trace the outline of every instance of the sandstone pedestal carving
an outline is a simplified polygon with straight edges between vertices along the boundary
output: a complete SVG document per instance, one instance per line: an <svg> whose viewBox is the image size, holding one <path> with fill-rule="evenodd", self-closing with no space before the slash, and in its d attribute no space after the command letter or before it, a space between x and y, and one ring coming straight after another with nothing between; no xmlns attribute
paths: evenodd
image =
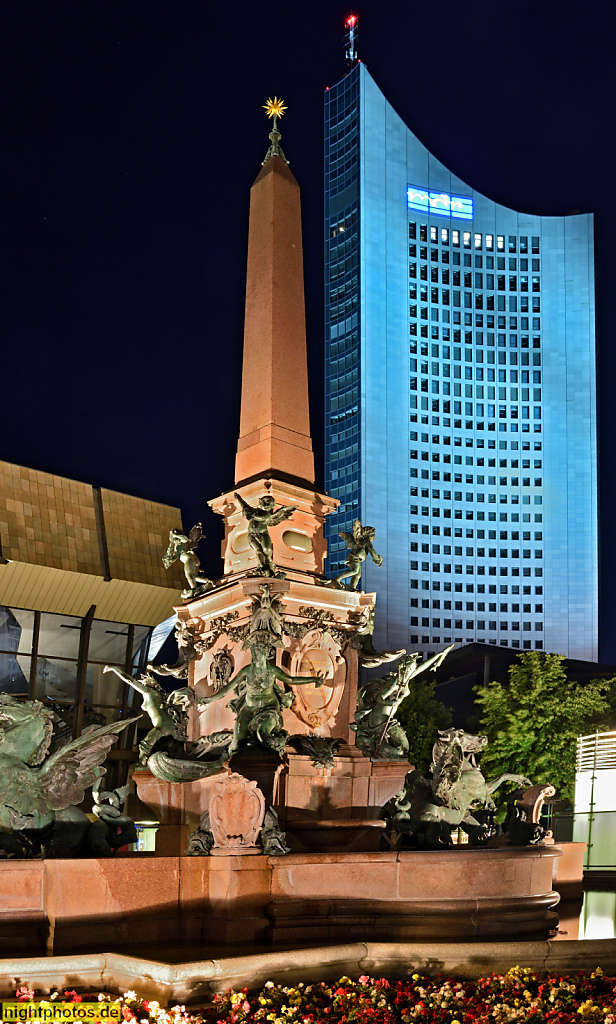
<svg viewBox="0 0 616 1024"><path fill-rule="evenodd" d="M214 793L209 806L210 827L214 837L214 846L211 852L212 856L260 855L263 851L256 845L265 815L265 799L256 781L250 781L238 773L233 773L215 779L213 785Z"/></svg>

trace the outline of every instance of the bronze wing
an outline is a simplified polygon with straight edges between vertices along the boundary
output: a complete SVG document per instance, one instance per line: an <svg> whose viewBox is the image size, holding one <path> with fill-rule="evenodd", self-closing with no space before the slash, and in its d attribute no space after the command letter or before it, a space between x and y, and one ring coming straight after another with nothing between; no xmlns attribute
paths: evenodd
<svg viewBox="0 0 616 1024"><path fill-rule="evenodd" d="M203 538L202 525L201 523L198 523L194 526L193 526L188 536L188 540L190 548L194 550L197 546L201 539Z"/></svg>
<svg viewBox="0 0 616 1024"><path fill-rule="evenodd" d="M71 741L52 754L37 772L41 794L50 809L59 810L78 804L83 800L86 789L105 773L103 763L118 735L130 724L137 721L137 717L103 726L87 729L80 737Z"/></svg>

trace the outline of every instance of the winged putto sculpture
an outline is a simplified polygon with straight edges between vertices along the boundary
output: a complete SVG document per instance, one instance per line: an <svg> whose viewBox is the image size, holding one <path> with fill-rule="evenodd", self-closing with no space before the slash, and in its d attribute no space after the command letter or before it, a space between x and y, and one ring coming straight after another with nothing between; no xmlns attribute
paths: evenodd
<svg viewBox="0 0 616 1024"><path fill-rule="evenodd" d="M200 561L194 551L203 537L202 524L198 522L187 535L178 529L171 529L169 536L169 545L167 551L162 559L164 567L167 569L179 559L182 563L188 587L181 593L184 599L197 597L211 589L214 584L210 579L199 574Z"/></svg>
<svg viewBox="0 0 616 1024"><path fill-rule="evenodd" d="M343 531L338 534L345 542L349 552L346 559L346 569L335 578L336 585L344 579L350 578L348 589L357 590L361 577L363 563L369 554L377 566L381 566L383 561L382 557L375 550L373 546L376 531L374 527L367 526L363 527L360 520L356 519L353 524L352 533Z"/></svg>
<svg viewBox="0 0 616 1024"><path fill-rule="evenodd" d="M236 491L235 496L248 523L247 537L250 545L256 553L259 567L256 575L285 579L285 573L277 569L273 561L273 545L269 532L269 528L280 524L291 517L297 506L279 506L276 510L274 497L268 494L261 497L257 506L252 506Z"/></svg>

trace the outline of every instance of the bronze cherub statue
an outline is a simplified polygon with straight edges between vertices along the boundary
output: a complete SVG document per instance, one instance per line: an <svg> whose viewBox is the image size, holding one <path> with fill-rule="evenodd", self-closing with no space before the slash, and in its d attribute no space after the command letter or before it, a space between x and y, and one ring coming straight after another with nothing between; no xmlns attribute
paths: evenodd
<svg viewBox="0 0 616 1024"><path fill-rule="evenodd" d="M197 597L209 590L214 586L213 582L205 576L199 575L200 561L195 552L196 547L203 537L202 524L198 522L187 535L178 529L171 529L169 536L169 545L167 551L162 559L164 567L168 569L178 558L182 563L188 587L181 594L184 599Z"/></svg>
<svg viewBox="0 0 616 1024"><path fill-rule="evenodd" d="M345 531L340 532L339 536L346 542L346 546L349 551L346 560L346 569L335 578L335 583L339 584L342 580L350 577L348 589L357 590L361 577L363 563L369 554L377 566L382 566L383 558L375 551L372 543L375 536L375 528L369 526L363 527L360 520L356 519L353 524L352 535Z"/></svg>

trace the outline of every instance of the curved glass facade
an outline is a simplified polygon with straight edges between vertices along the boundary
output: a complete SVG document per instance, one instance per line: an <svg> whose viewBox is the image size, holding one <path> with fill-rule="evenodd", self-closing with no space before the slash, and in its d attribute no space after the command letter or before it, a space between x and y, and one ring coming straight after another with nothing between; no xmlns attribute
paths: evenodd
<svg viewBox="0 0 616 1024"><path fill-rule="evenodd" d="M377 642L383 646L436 651L445 644L477 642L558 652L575 659L598 659L596 426L593 237L593 216L535 217L496 204L458 179L419 142L393 110L362 64L325 96L326 406L326 489L342 502L338 514L327 519L331 574L339 572L346 554L338 531L350 529L354 517L377 528L375 546L384 558L383 567L366 566L362 587L378 591Z"/></svg>

